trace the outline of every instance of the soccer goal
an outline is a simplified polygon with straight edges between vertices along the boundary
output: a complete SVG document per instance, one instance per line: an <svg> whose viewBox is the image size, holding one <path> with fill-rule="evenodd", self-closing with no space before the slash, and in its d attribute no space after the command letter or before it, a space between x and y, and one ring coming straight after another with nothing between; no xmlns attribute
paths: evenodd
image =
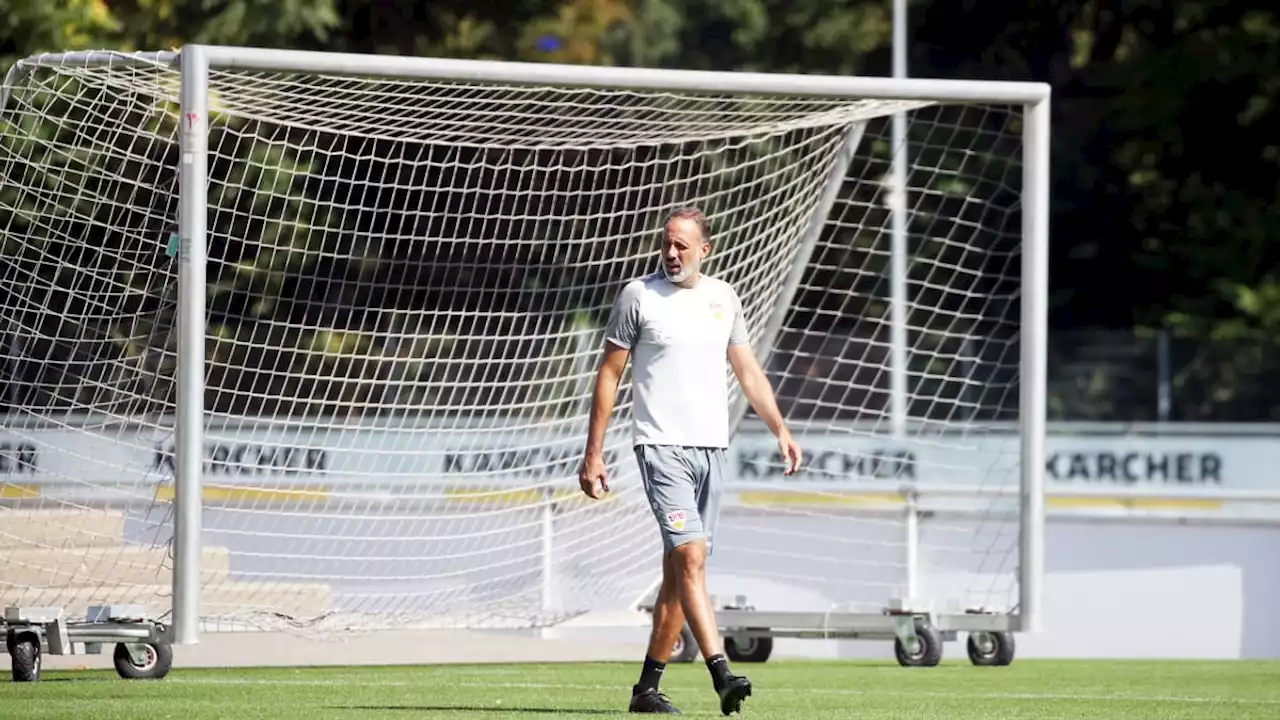
<svg viewBox="0 0 1280 720"><path fill-rule="evenodd" d="M607 68L188 46L172 53L71 52L30 57L9 70L0 99L0 302L4 422L0 435L0 602L13 622L53 607L75 622L141 615L160 623L164 642L194 643L203 632L269 629L333 634L376 628L530 628L643 607L657 579L661 546L630 455L628 375L607 440L612 494L599 503L582 497L575 484L602 329L615 294L629 278L655 270L661 220L676 205L697 205L709 215L715 233L707 270L737 286L757 350L806 455L804 472L784 479L771 438L737 395L723 532L710 568L717 593L747 598L722 616L739 641L774 636L896 638L907 661L926 664L933 632L1008 633L1035 629L1040 614L1048 170L1048 89L1035 84Z"/></svg>

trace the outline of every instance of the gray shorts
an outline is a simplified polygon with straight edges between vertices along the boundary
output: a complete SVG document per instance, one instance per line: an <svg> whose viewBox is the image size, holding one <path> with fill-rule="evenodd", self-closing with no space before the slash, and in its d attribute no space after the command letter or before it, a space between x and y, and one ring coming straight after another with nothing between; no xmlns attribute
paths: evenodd
<svg viewBox="0 0 1280 720"><path fill-rule="evenodd" d="M697 539L704 539L710 555L714 531L717 526L726 471L726 453L720 448L668 446L662 445L637 445L635 451L645 491L661 532L665 553L670 553L675 547Z"/></svg>

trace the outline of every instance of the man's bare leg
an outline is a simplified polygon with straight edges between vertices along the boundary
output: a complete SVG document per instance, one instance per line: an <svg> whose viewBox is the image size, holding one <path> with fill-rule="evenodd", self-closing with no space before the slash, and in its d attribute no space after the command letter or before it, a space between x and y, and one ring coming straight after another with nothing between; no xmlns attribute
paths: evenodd
<svg viewBox="0 0 1280 720"><path fill-rule="evenodd" d="M706 540L696 540L678 546L672 554L676 559L679 598L686 618L703 655L712 678L714 687L720 699L722 713L728 715L739 710L742 700L751 694L751 684L745 677L735 676L731 673L723 650L721 637L705 582Z"/></svg>
<svg viewBox="0 0 1280 720"><path fill-rule="evenodd" d="M651 633L646 655L639 680L633 689L632 712L671 714L676 710L658 693L661 678L677 638L684 624L684 616L678 593L678 580L673 556L669 554L664 557L662 581L654 604Z"/></svg>
<svg viewBox="0 0 1280 720"><path fill-rule="evenodd" d="M674 573L678 580L678 597L685 617L705 660L723 654L722 642L705 582L706 544L704 540L697 540L677 546L672 553Z"/></svg>
<svg viewBox="0 0 1280 720"><path fill-rule="evenodd" d="M662 580L653 611L653 623L647 653L648 658L665 665L669 660L671 652L685 622L685 617L678 593L677 577L673 554L666 554L663 560L663 573Z"/></svg>

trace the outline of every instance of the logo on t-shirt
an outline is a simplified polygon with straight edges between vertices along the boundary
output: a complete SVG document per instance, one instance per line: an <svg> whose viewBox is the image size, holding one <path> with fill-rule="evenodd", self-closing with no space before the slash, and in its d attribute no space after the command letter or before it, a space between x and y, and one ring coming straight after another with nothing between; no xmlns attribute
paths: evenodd
<svg viewBox="0 0 1280 720"><path fill-rule="evenodd" d="M712 301L709 305L711 311L714 318L719 321L724 319L725 308L721 303Z"/></svg>
<svg viewBox="0 0 1280 720"><path fill-rule="evenodd" d="M672 529L678 531L683 529L685 525L685 512L681 510L667 512L666 516L668 524Z"/></svg>

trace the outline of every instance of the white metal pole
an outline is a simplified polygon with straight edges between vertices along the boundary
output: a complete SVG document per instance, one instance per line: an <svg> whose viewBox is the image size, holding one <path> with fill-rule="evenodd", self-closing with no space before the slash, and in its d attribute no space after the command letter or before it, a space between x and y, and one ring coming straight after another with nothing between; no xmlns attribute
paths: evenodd
<svg viewBox="0 0 1280 720"><path fill-rule="evenodd" d="M900 438L905 436L908 405L907 384L907 266L906 211L909 205L907 195L907 172L909 161L906 133L906 117L901 111L892 116L892 143L893 153L890 208L891 219L890 306L890 402L893 437ZM905 78L907 74L906 27L906 0L893 0L893 74L895 78Z"/></svg>
<svg viewBox="0 0 1280 720"><path fill-rule="evenodd" d="M1045 83L917 78L863 77L859 76L779 73L705 71L419 57L242 47L203 46L211 67L221 70L289 71L319 74L366 75L541 87L547 85L604 88L615 90L692 91L851 98L999 103L1034 103L1047 95ZM104 55L100 52L57 54L58 64L77 64Z"/></svg>
<svg viewBox="0 0 1280 720"><path fill-rule="evenodd" d="M541 607L544 612L550 613L554 604L553 556L554 542L554 505L553 490L550 486L544 489L544 502L542 511L541 534L541 573L542 577L541 598Z"/></svg>
<svg viewBox="0 0 1280 720"><path fill-rule="evenodd" d="M173 644L194 644L198 642L201 528L205 310L208 118L207 107L208 62L202 47L186 47L181 53L179 207L179 270L176 447L174 489L175 507L172 633Z"/></svg>
<svg viewBox="0 0 1280 720"><path fill-rule="evenodd" d="M25 348L24 335L21 324L17 318L11 318L9 324L8 342L10 382L7 388L7 398L10 404L9 412L16 412L22 400L23 390L27 385L28 379L25 374Z"/></svg>
<svg viewBox="0 0 1280 720"><path fill-rule="evenodd" d="M210 67L221 70L281 71L444 80L528 86L560 85L618 90L703 91L798 96L1016 104L1035 103L1046 97L1049 89L1046 83L1030 82L806 74L709 71L445 58L205 45L201 47ZM75 65L111 64L117 67L142 66L173 62L176 52L126 53L94 50L31 55L23 59L22 72L39 66L60 67Z"/></svg>
<svg viewBox="0 0 1280 720"><path fill-rule="evenodd" d="M1044 499L1048 306L1050 107L1048 98L1025 106L1022 230L1023 234L1020 369L1021 474L1020 497L1019 629L1024 632L1037 632L1041 630L1044 557Z"/></svg>
<svg viewBox="0 0 1280 720"><path fill-rule="evenodd" d="M906 596L909 602L915 603L919 595L919 517L918 496L916 490L913 488L908 490L905 502L906 545L905 550L906 576Z"/></svg>
<svg viewBox="0 0 1280 720"><path fill-rule="evenodd" d="M809 217L805 232L791 261L789 270L775 299L764 329L756 343L756 352L762 364L773 350L814 250L823 233L852 163L861 144L866 128L866 122L856 122L848 128L824 180L822 191ZM730 437L735 436L746 414L748 402L744 394L738 393L730 409Z"/></svg>
<svg viewBox="0 0 1280 720"><path fill-rule="evenodd" d="M1157 358L1157 420L1162 423L1168 422L1170 417L1172 392L1171 383L1171 342L1170 331L1166 328L1162 328L1158 335Z"/></svg>
<svg viewBox="0 0 1280 720"><path fill-rule="evenodd" d="M575 338L575 355L574 376L579 386L575 389L579 398L578 406L573 409L575 417L584 418L589 416L594 383L594 374L592 370L594 355L597 348L601 347L603 335L602 330L593 326L588 318L579 315L571 324L570 328Z"/></svg>
<svg viewBox="0 0 1280 720"><path fill-rule="evenodd" d="M540 638L549 639L555 638L555 630L551 621L557 606L557 590L554 574L554 551L555 509L553 488L548 486L544 490L544 501L541 513L541 575L540 604L543 615L539 632Z"/></svg>

